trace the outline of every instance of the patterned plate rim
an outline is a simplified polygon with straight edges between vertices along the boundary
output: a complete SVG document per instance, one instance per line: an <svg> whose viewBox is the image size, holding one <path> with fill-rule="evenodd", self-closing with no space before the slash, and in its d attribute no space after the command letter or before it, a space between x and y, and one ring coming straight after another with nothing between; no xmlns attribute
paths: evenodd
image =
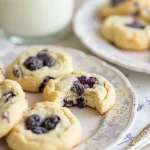
<svg viewBox="0 0 150 150"><path fill-rule="evenodd" d="M116 58L112 57L109 57L109 58L104 54L99 51L98 53L85 38L85 36L83 36L82 32L79 30L78 25L78 21L82 16L82 14L86 5L94 3L96 0L91 1L89 0L88 0L84 2L78 10L75 15L73 22L73 30L76 36L79 38L80 42L94 54L106 61L121 67L125 68L129 70L145 73L150 74L150 67L148 67L146 66L150 66L150 63L142 62L142 60L139 64L139 62L135 60L132 60L134 63L135 64L127 63L124 61L122 61L122 60L115 57ZM125 58L127 58L126 56Z"/></svg>

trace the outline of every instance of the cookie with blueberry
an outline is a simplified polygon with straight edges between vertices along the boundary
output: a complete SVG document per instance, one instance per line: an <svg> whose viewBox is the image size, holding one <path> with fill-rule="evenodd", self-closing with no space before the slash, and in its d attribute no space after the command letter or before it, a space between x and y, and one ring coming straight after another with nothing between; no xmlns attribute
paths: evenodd
<svg viewBox="0 0 150 150"><path fill-rule="evenodd" d="M49 51L48 49L44 49L38 48L37 49L33 49L25 52L18 57L13 63L11 67L10 74L10 78L13 80L17 81L22 87L25 91L34 92L42 92L46 84L50 79L54 79L62 74L71 72L73 69L72 61L68 54L67 54L64 52L55 50L53 51Z"/></svg>
<svg viewBox="0 0 150 150"><path fill-rule="evenodd" d="M150 48L150 25L142 20L136 17L128 16L121 16L115 15L117 16L111 16L106 19L103 23L101 27L101 33L104 38L111 43L112 43L118 47L125 50L136 51L144 51Z"/></svg>
<svg viewBox="0 0 150 150"><path fill-rule="evenodd" d="M144 8L145 8L149 5L150 7L150 3L149 0L109 0L109 2L103 5L99 10L100 14L103 18L106 17L113 15L131 15L136 14L141 10Z"/></svg>
<svg viewBox="0 0 150 150"><path fill-rule="evenodd" d="M4 80L5 78L5 71L3 63L0 61L0 82Z"/></svg>
<svg viewBox="0 0 150 150"><path fill-rule="evenodd" d="M150 23L150 6L146 8L141 10L139 15L141 18L142 19L149 23Z"/></svg>
<svg viewBox="0 0 150 150"><path fill-rule="evenodd" d="M48 101L54 102L64 107L74 107L83 108L87 106L94 108L101 114L103 114L109 110L114 105L115 101L115 90L113 86L103 77L95 74L91 74L80 72L73 72L70 74L63 75L55 80L50 80L44 89L43 94L44 99Z"/></svg>
<svg viewBox="0 0 150 150"><path fill-rule="evenodd" d="M16 125L7 137L7 142L10 148L16 150L20 150L20 146L22 150L68 150L75 146L79 141L81 136L81 126L79 121L78 120L71 112L68 108L62 107L54 103L46 102L41 102L34 105L33 109L28 112L25 117L21 120L19 124Z"/></svg>
<svg viewBox="0 0 150 150"><path fill-rule="evenodd" d="M12 81L12 80L7 79L1 82L0 83L0 138L4 137L18 122L23 116L26 111L27 111L28 107L28 106L27 100L25 100L25 94L23 91L21 87L16 81Z"/></svg>

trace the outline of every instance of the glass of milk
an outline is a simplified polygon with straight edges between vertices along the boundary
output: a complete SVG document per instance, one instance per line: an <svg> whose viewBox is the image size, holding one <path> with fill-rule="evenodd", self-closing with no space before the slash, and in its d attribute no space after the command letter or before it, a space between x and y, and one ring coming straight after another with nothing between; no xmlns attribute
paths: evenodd
<svg viewBox="0 0 150 150"><path fill-rule="evenodd" d="M74 0L0 0L0 27L2 32L4 36L14 43L19 44L23 44L44 43L50 43L54 41L59 39L65 35L66 35L70 28L72 18L74 9Z"/></svg>

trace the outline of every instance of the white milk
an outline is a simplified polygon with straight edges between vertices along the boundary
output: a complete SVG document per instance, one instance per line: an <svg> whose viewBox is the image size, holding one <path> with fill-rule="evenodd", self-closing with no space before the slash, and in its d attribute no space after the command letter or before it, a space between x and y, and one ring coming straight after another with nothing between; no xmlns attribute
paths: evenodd
<svg viewBox="0 0 150 150"><path fill-rule="evenodd" d="M30 37L47 36L55 33L66 27L70 22L72 17L74 6L74 0L0 0L0 28L2 28L6 33L17 36Z"/></svg>

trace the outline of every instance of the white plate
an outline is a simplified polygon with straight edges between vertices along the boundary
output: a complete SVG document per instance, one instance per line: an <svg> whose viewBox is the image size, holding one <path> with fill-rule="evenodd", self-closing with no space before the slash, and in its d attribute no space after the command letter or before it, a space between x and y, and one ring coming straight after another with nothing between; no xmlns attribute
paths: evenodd
<svg viewBox="0 0 150 150"><path fill-rule="evenodd" d="M111 45L101 37L100 32L101 21L99 15L98 17L97 11L103 4L107 2L107 0L86 0L84 4L82 6L78 11L75 17L74 22L74 30L76 34L84 45L90 49L93 53L107 61L115 64L128 69L136 71L148 73L150 74L150 51L142 52L136 52L124 51Z"/></svg>
<svg viewBox="0 0 150 150"><path fill-rule="evenodd" d="M102 75L108 79L114 86L116 91L116 101L114 107L104 115L102 116L99 115L98 112L93 109L89 108L80 109L76 108L71 108L72 112L78 117L81 123L83 132L82 138L79 145L74 148L74 150L90 150L109 149L115 146L121 139L130 128L133 124L135 120L137 105L137 98L135 93L133 89L128 81L120 71L104 62L95 57L87 55L84 53L75 49L58 47L54 46L43 46L41 47L52 49L64 51L70 54L73 60L74 68L79 71L85 71ZM16 57L23 51L33 48L33 47L20 47L13 49L9 49L1 50L0 56L0 60L4 62L7 68L9 68L9 66ZM26 97L29 102L31 108L34 103L39 101L43 101L42 94L36 94L26 93ZM8 150L4 139L0 141L0 150ZM37 46L40 47L42 46Z"/></svg>

